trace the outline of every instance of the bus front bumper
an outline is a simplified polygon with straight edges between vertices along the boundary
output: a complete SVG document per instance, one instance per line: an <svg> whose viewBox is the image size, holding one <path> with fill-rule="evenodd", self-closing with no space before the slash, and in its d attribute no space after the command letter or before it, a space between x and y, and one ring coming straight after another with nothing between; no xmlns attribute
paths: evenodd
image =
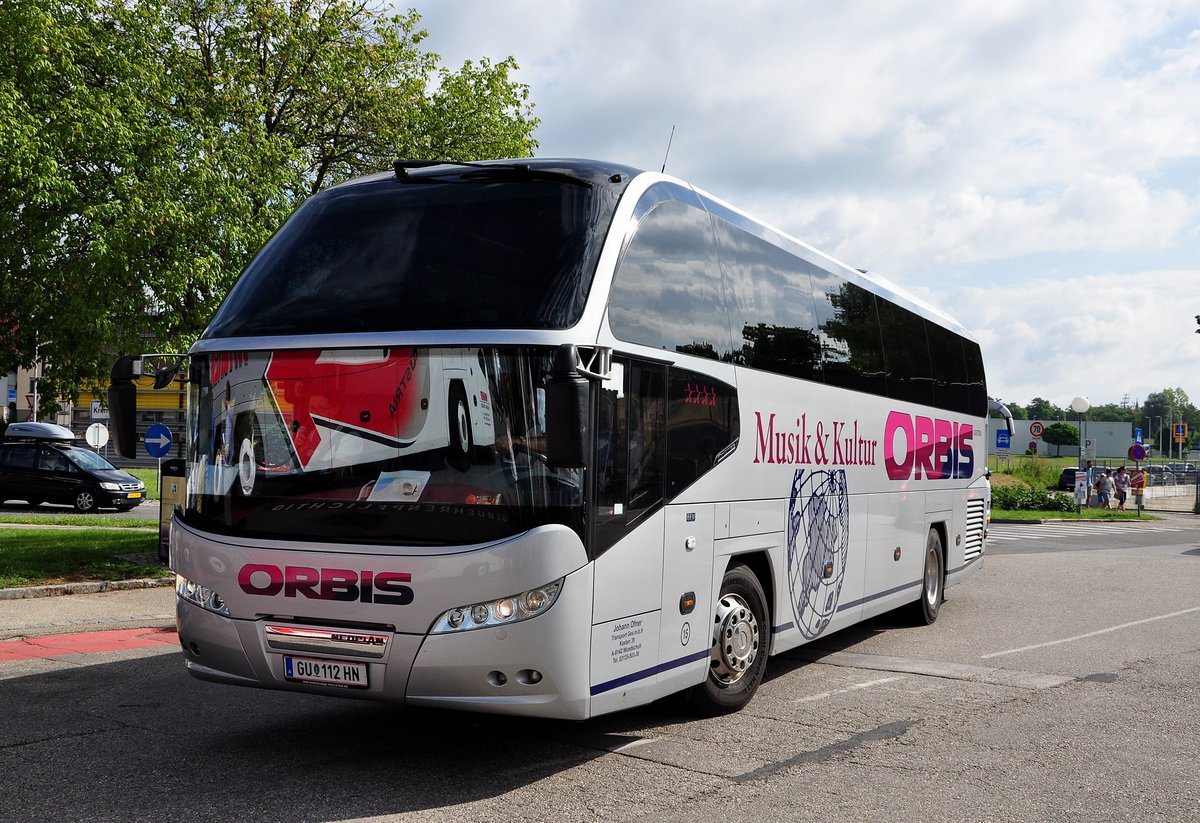
<svg viewBox="0 0 1200 823"><path fill-rule="evenodd" d="M505 626L432 636L336 627L313 622L230 618L176 597L177 628L188 671L197 678L213 682L445 708L581 720L589 715L589 656L591 577L589 566L567 577L558 601L542 616ZM320 638L313 644L305 640L309 635ZM343 682L314 682L318 679Z"/></svg>

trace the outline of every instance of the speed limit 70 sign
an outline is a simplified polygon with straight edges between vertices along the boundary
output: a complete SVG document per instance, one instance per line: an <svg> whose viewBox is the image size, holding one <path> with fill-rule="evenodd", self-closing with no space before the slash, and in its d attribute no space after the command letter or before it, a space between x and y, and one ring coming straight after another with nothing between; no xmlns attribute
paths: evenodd
<svg viewBox="0 0 1200 823"><path fill-rule="evenodd" d="M1045 429L1044 425L1039 421L1033 421L1030 425L1029 430L1030 436L1037 438L1041 438Z"/></svg>

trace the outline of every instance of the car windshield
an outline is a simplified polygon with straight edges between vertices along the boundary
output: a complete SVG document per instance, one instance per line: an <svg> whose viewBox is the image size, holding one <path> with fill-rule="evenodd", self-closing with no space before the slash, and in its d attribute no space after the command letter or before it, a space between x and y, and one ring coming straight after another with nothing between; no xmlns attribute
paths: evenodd
<svg viewBox="0 0 1200 823"><path fill-rule="evenodd" d="M543 381L549 369L551 350L458 347L306 350L225 353L193 356L190 376L188 422L189 472L184 520L196 528L238 536L359 543L426 545L464 545L499 539L548 523L562 523L582 532L582 471L550 469L543 455L547 435Z"/></svg>
<svg viewBox="0 0 1200 823"><path fill-rule="evenodd" d="M115 470L114 466L98 454L89 450L77 447L71 447L65 450L72 461L82 468L89 471L104 470Z"/></svg>

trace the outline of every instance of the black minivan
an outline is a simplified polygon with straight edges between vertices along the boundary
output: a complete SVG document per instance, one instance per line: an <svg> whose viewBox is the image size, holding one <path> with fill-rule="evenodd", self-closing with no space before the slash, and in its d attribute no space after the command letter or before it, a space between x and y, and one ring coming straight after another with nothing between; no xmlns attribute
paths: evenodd
<svg viewBox="0 0 1200 823"><path fill-rule="evenodd" d="M73 445L75 436L66 428L52 424L24 423L9 425L0 446L0 502L12 499L25 501L35 506L45 502L72 504L78 512L91 512L101 508L115 508L124 512L140 504L146 495L144 483L132 475L116 468L98 454L88 449Z"/></svg>

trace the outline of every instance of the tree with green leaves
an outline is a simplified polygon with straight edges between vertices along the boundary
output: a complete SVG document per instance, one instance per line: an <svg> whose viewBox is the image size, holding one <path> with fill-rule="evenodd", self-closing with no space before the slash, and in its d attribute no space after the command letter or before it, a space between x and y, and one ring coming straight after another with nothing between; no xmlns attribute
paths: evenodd
<svg viewBox="0 0 1200 823"><path fill-rule="evenodd" d="M400 15L350 0L0 0L0 150L5 158L0 180L0 368L42 362L42 412L47 414L62 397L103 382L112 351L142 351L147 337L163 348L183 349L199 334L247 261L306 196L350 177L387 168L395 158L472 160L533 154L536 125L528 87L514 80L515 60L466 62L457 72L439 66L439 58L420 47L425 37L415 11Z"/></svg>
<svg viewBox="0 0 1200 823"><path fill-rule="evenodd" d="M1035 397L1030 402L1026 408L1030 420L1062 420L1067 419L1067 413L1064 409L1041 397Z"/></svg>
<svg viewBox="0 0 1200 823"><path fill-rule="evenodd" d="M1042 438L1046 444L1057 447L1056 457L1061 455L1061 446L1066 445L1079 445L1079 430L1069 424L1059 422L1048 426L1043 431Z"/></svg>

